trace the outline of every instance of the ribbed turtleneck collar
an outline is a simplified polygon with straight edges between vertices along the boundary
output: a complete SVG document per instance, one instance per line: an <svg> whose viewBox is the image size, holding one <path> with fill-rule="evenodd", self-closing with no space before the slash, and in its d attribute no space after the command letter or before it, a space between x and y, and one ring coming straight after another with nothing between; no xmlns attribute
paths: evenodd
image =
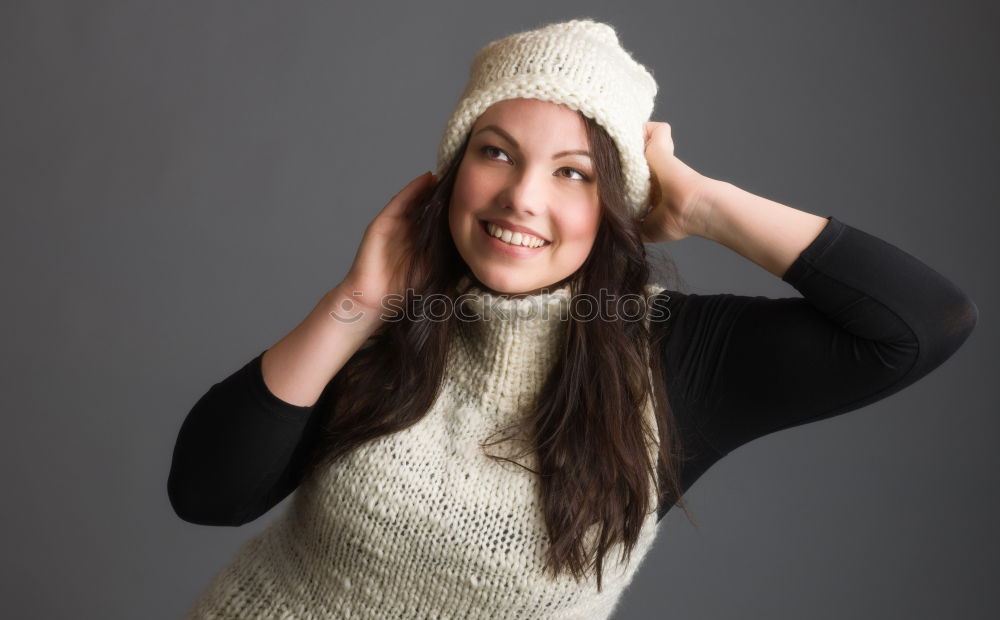
<svg viewBox="0 0 1000 620"><path fill-rule="evenodd" d="M487 291L476 282L464 278L459 284L456 304L465 329L453 339L452 354L453 367L449 374L453 389L459 392L462 399L482 410L491 411L501 418L524 412L538 392L563 350L567 331L572 288L567 284L539 294L512 298Z"/></svg>

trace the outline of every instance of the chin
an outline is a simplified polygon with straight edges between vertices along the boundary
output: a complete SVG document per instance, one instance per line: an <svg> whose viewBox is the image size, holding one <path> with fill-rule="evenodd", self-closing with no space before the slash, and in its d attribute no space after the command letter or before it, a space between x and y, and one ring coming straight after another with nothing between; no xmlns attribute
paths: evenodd
<svg viewBox="0 0 1000 620"><path fill-rule="evenodd" d="M502 276L492 276L488 274L474 274L481 284L494 292L512 295L521 294L538 289L545 285L528 279L510 275Z"/></svg>

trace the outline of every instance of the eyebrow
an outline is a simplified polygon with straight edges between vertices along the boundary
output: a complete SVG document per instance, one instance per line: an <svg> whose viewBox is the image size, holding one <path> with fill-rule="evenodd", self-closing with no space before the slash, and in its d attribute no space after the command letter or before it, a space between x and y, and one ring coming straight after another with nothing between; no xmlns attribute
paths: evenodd
<svg viewBox="0 0 1000 620"><path fill-rule="evenodd" d="M477 131L474 135L490 130L498 134L510 143L516 148L520 149L520 147L516 140L508 133L496 125L487 125ZM591 158L591 154L586 150L565 150L557 153L553 155L552 159L556 159L568 155L582 155Z"/></svg>

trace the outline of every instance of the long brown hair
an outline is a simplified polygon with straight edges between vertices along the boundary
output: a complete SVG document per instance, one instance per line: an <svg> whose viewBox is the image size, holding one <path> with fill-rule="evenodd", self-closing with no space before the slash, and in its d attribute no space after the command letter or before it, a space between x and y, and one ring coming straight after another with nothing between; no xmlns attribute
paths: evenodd
<svg viewBox="0 0 1000 620"><path fill-rule="evenodd" d="M656 501L679 505L691 519L682 496L679 472L683 454L662 381L662 330L651 329L642 320L577 321L570 315L565 350L545 382L532 411L526 412L519 426L529 429L538 459L542 507L550 543L545 566L555 575L565 568L578 580L593 566L600 592L605 556L613 544L623 542L623 558L630 556L653 501L650 490L657 487ZM326 466L365 442L406 429L422 419L438 395L444 373L448 341L462 328L457 319L431 320L433 313L415 311L411 317L384 323L333 378L328 416L310 461L312 467ZM605 129L584 115L602 208L600 226L591 252L580 269L561 283L572 282L572 291L598 297L598 291L647 301L645 286L651 281L650 258L624 200L624 183L617 148ZM418 300L441 294L455 300L463 275L475 279L458 252L448 227L448 208L458 169L468 144L468 137L431 193L408 210L413 238L413 259L407 270L407 308L419 309ZM653 439L641 415L647 402L652 402L660 435ZM660 464L660 486L652 487L658 463L650 458L648 446L655 440ZM596 549L584 549L584 536L597 523ZM667 270L676 273L672 261L666 258Z"/></svg>

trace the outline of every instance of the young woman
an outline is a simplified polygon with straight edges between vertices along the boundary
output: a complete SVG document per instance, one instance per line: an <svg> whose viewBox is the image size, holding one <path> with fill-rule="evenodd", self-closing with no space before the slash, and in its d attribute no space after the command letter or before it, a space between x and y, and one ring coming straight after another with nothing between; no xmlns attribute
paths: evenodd
<svg viewBox="0 0 1000 620"><path fill-rule="evenodd" d="M294 330L211 389L194 405L179 431L167 487L176 514L192 523L236 526L254 520L296 490L287 512L244 546L195 603L188 617L607 618L650 547L660 520L702 473L733 449L765 434L860 408L908 386L946 360L966 340L978 318L975 304L948 279L896 247L834 218L815 216L697 173L675 156L668 123L649 121L656 89L652 76L623 49L610 25L577 19L496 40L481 50L438 150L438 172L413 179L368 225L351 269ZM653 284L644 243L678 240L692 234L717 241L794 286L802 298L687 294Z"/></svg>

